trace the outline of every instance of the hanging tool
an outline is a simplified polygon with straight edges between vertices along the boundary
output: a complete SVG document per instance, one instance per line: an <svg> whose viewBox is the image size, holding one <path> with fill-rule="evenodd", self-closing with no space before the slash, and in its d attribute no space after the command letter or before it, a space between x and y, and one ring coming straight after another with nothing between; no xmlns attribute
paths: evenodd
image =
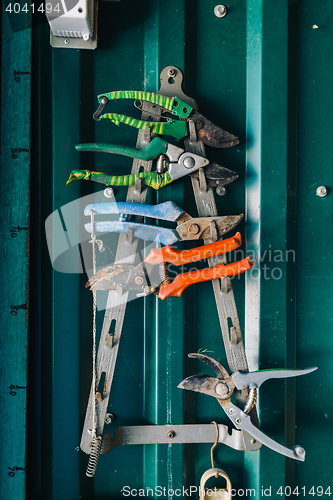
<svg viewBox="0 0 333 500"><path fill-rule="evenodd" d="M93 290L120 290L122 294L130 290L136 290L141 292L136 296L145 296L153 293L163 300L168 297L175 296L180 297L185 289L192 284L228 276L233 276L244 272L251 268L253 264L249 257L237 262L189 272L180 274L171 282L165 263L172 263L178 266L192 262L196 262L209 257L231 251L239 247L241 243L241 236L238 232L234 237L192 249L180 251L173 248L169 245L159 249L152 249L144 261L135 267L127 264L117 264L108 266L100 270L90 278L86 285ZM156 274L157 266L159 272Z"/></svg>
<svg viewBox="0 0 333 500"><path fill-rule="evenodd" d="M209 238L212 233L216 233L218 237L233 229L242 219L244 215L193 218L173 202L169 201L156 205L144 205L136 203L101 203L91 204L85 207L84 214L88 216L92 211L96 214L120 214L120 221L109 221L95 222L95 228L96 232L116 232L128 234L129 229L133 231L132 236L138 238L150 241L158 241L166 245L175 243L181 240L193 240ZM129 215L143 216L168 221L177 222L177 226L175 230L158 226L154 226L136 222L127 222ZM84 225L87 232L92 232L92 225L89 223Z"/></svg>
<svg viewBox="0 0 333 500"><path fill-rule="evenodd" d="M98 176L101 182L116 185L130 185L135 184L136 179L141 179L143 183L157 189L161 188L175 180L197 171L201 168L205 167L205 175L215 181L215 185L224 185L229 183L238 178L238 174L215 163L211 162L206 158L193 153L188 153L183 149L175 146L157 137L155 137L147 146L142 149L138 149L110 144L80 144L75 147L80 151L87 151L104 152L123 155L142 160L148 161L159 158L157 164L156 171L147 173L126 176L106 178L105 174L86 171L72 171L68 180L67 184L76 179L90 179L90 174L94 175L93 180L97 181ZM165 156L169 158L169 163L168 168Z"/></svg>
<svg viewBox="0 0 333 500"><path fill-rule="evenodd" d="M177 387L197 392L215 397L225 412L236 428L247 432L254 438L274 451L293 459L301 461L305 461L305 451L300 445L290 449L274 441L252 424L249 413L256 404L257 394L257 389L267 380L277 378L285 378L303 375L313 372L318 367L313 367L302 370L285 370L283 369L248 372L236 371L230 377L227 371L219 362L212 358L203 354L193 353L187 355L191 358L199 359L207 363L216 372L216 378L206 375L193 375L183 380ZM242 390L245 386L249 389L248 397L243 410L231 402L231 397L235 389Z"/></svg>
<svg viewBox="0 0 333 500"><path fill-rule="evenodd" d="M219 148L224 148L233 146L239 143L239 138L218 127L208 120L201 114L194 112L194 108L177 97L169 97L153 93L141 91L116 91L97 96L99 103L99 107L92 117L97 121L104 119L109 119L117 125L124 123L130 126L142 129L149 127L154 134L171 136L179 140L189 135L188 122L191 121L195 124L199 140L208 145ZM109 100L129 99L152 103L155 107L160 106L163 112L168 112L184 121L162 117L167 121L158 123L136 119L128 116L116 113L106 113L102 115L101 114Z"/></svg>

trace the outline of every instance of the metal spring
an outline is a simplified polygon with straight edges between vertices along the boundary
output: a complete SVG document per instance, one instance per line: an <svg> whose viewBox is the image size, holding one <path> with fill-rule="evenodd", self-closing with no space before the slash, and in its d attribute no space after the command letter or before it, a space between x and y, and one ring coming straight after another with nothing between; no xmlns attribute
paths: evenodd
<svg viewBox="0 0 333 500"><path fill-rule="evenodd" d="M90 477L94 477L96 472L97 467L100 453L102 444L102 437L100 436L95 436L92 441L91 448L91 452L89 458L86 472L86 476Z"/></svg>
<svg viewBox="0 0 333 500"><path fill-rule="evenodd" d="M257 389L255 386L254 388L250 388L249 394L247 399L246 404L243 410L244 413L249 414L252 409L255 405L257 400Z"/></svg>
<svg viewBox="0 0 333 500"><path fill-rule="evenodd" d="M166 285L170 283L172 281L168 274L168 264L165 262L159 264L159 274L161 281L162 279L162 284Z"/></svg>

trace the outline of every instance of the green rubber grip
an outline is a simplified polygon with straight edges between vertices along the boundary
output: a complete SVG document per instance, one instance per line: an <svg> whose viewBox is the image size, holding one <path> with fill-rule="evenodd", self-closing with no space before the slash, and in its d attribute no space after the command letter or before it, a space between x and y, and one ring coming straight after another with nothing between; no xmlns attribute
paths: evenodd
<svg viewBox="0 0 333 500"><path fill-rule="evenodd" d="M99 103L104 96L109 100L126 99L132 99L150 102L157 105L162 107L170 112L175 115L182 118L188 118L190 114L193 110L193 108L183 101L177 97L169 97L154 93L141 91L116 91L102 94L97 96Z"/></svg>
<svg viewBox="0 0 333 500"><path fill-rule="evenodd" d="M157 158L160 155L165 153L168 147L168 143L160 138L156 137L143 149L139 149L116 145L110 144L99 144L95 143L81 144L75 146L75 149L79 151L89 151L104 152L123 155L147 161Z"/></svg>

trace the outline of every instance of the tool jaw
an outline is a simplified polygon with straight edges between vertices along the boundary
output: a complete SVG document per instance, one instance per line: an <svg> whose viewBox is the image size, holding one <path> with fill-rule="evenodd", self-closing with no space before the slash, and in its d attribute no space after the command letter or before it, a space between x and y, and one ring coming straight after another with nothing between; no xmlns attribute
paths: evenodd
<svg viewBox="0 0 333 500"><path fill-rule="evenodd" d="M177 220L177 226L175 230L181 240L206 239L211 237L211 223L213 222L216 227L218 239L219 238L236 227L243 218L243 214L235 216L207 217L192 218L184 222L181 220Z"/></svg>
<svg viewBox="0 0 333 500"><path fill-rule="evenodd" d="M176 180L196 171L201 168L210 164L209 160L201 156L191 153L187 153L183 152L178 158L175 162L170 162L168 170L171 179ZM173 145L169 145L166 154L168 154L169 147Z"/></svg>

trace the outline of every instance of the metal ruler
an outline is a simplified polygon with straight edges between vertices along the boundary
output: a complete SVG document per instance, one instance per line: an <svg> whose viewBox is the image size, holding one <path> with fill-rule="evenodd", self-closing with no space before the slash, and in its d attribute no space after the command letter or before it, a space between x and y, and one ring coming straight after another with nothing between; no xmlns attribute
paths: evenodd
<svg viewBox="0 0 333 500"><path fill-rule="evenodd" d="M2 438L2 447L0 457L0 497L4 499L14 498L19 500L26 498L26 431L27 397L28 329L29 288L29 273L28 269L29 249L30 131L31 67L31 14L17 12L21 4L12 2L10 6L16 8L15 12L6 11L9 2L4 2L2 15L1 124L1 162L0 179L1 187L0 206L1 236L0 240L2 285L0 289L1 317L0 352L0 434Z"/></svg>

